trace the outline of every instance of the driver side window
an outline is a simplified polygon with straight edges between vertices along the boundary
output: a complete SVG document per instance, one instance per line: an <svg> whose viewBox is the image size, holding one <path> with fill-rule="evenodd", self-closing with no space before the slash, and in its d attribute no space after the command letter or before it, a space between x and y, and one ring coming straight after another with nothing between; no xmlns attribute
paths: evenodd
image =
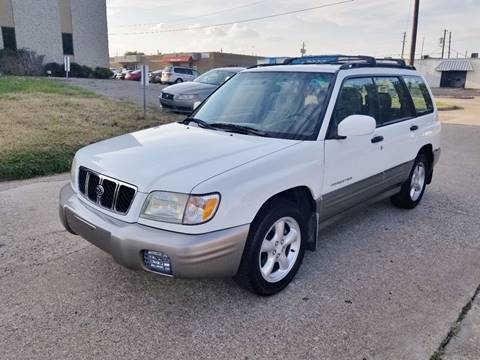
<svg viewBox="0 0 480 360"><path fill-rule="evenodd" d="M369 78L354 78L346 80L343 84L339 94L331 120L330 129L330 135L335 134L338 124L347 117L351 115L367 115L377 119L376 94L375 85L372 78L368 77Z"/></svg>

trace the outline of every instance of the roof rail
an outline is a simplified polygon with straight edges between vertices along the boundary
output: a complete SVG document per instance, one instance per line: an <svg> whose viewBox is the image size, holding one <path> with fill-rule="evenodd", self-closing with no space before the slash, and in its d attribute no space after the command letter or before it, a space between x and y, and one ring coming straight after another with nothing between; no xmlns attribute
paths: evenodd
<svg viewBox="0 0 480 360"><path fill-rule="evenodd" d="M339 55L320 55L316 56L308 56L293 58L289 58L284 61L284 64L342 64L359 63L371 65L375 65L375 58L369 56L365 56Z"/></svg>
<svg viewBox="0 0 480 360"><path fill-rule="evenodd" d="M301 64L328 64L341 65L341 69L348 69L362 67L382 67L411 69L415 71L415 67L407 64L403 59L385 58L375 58L370 56L356 55L319 55L317 56L308 56L293 58L289 58L284 61L284 64L290 65Z"/></svg>
<svg viewBox="0 0 480 360"><path fill-rule="evenodd" d="M313 64L318 64L341 65L340 69L348 69L364 67L374 67L395 68L399 68L415 70L414 66L406 64L405 60L392 58L375 58L370 56L356 55L315 55L310 56L288 58L281 64L260 64L254 65L248 68L265 67L269 66L286 65Z"/></svg>

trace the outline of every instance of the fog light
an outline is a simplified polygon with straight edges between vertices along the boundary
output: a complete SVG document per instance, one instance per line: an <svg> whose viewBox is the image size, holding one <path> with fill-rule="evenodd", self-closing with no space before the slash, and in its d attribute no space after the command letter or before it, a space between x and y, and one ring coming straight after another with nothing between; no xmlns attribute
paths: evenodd
<svg viewBox="0 0 480 360"><path fill-rule="evenodd" d="M155 251L145 250L143 254L144 262L145 266L150 270L154 272L171 275L172 275L170 258L165 253Z"/></svg>

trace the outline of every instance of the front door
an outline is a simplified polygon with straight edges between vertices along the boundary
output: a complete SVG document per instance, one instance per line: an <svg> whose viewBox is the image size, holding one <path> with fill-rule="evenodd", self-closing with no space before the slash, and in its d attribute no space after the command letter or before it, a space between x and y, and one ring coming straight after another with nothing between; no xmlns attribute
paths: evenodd
<svg viewBox="0 0 480 360"><path fill-rule="evenodd" d="M361 136L354 136L343 139L335 139L336 129L341 121L351 115L358 114L371 116L375 118L377 112L376 89L373 78L367 77L365 78L353 78L345 80L340 91L329 125L329 130L325 142L325 170L322 201L320 217L323 220L344 211L361 202L373 196L378 192L383 179L383 165L382 156L383 142L377 133Z"/></svg>

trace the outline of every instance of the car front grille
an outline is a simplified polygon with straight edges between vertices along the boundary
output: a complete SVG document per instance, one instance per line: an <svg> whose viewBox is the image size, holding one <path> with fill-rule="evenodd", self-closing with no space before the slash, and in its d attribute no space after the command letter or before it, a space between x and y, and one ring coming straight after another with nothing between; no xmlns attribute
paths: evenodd
<svg viewBox="0 0 480 360"><path fill-rule="evenodd" d="M101 207L120 214L126 214L130 208L137 190L134 186L108 177L97 173L84 167L79 168L78 185L80 192L85 198Z"/></svg>
<svg viewBox="0 0 480 360"><path fill-rule="evenodd" d="M174 99L174 95L172 94L167 93L163 92L162 93L162 98L168 100L172 100Z"/></svg>

